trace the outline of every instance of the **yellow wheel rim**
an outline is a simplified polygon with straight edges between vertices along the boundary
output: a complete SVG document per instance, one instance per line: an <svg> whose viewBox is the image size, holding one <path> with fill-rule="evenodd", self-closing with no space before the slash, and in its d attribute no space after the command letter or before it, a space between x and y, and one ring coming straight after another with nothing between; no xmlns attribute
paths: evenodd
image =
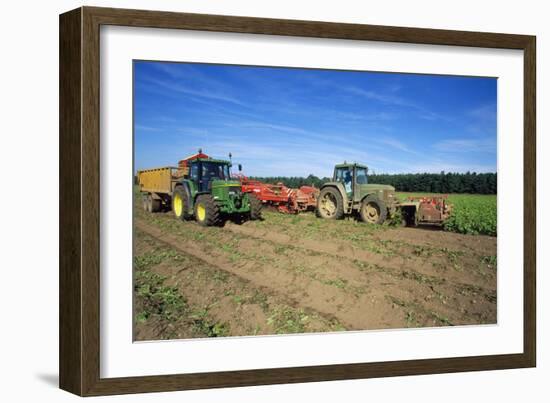
<svg viewBox="0 0 550 403"><path fill-rule="evenodd" d="M380 215L377 207L372 203L368 203L365 207L366 209L367 218L369 222L376 223L378 220Z"/></svg>
<svg viewBox="0 0 550 403"><path fill-rule="evenodd" d="M176 195L173 202L174 204L174 209L175 215L180 218L183 212L183 202L182 198L178 195Z"/></svg>
<svg viewBox="0 0 550 403"><path fill-rule="evenodd" d="M336 208L336 204L331 194L326 194L321 201L321 209L324 210L326 216L331 216L335 214Z"/></svg>
<svg viewBox="0 0 550 403"><path fill-rule="evenodd" d="M200 203L197 207L197 219L200 221L204 221L206 217L206 211L205 207L201 204Z"/></svg>

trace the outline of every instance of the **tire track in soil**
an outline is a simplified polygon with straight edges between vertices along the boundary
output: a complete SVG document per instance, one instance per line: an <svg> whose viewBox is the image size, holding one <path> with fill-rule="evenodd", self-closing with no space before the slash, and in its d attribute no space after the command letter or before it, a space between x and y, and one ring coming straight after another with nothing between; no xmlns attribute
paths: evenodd
<svg viewBox="0 0 550 403"><path fill-rule="evenodd" d="M237 263L232 263L221 253L211 249L207 253L194 242L185 240L145 223L140 220L136 220L135 225L138 229L184 253L188 254L213 266L249 281L260 287L269 288L273 294L284 294L283 298L290 301L294 301L293 308L300 308L316 312L322 317L328 319L333 318L348 330L357 330L406 327L401 315L395 315L394 304L388 301L383 291L377 290L368 295L364 295L357 297L331 285L327 285L308 277L290 275L285 271L275 270L271 267L260 267L257 262L250 261Z"/></svg>
<svg viewBox="0 0 550 403"><path fill-rule="evenodd" d="M339 242L330 242L307 239L298 239L294 238L289 235L274 231L267 231L246 226L227 223L225 228L236 234L274 243L280 245L300 248L313 252L358 261L369 264L381 266L385 268L394 270L398 273L405 271L418 273L432 277L444 278L448 283L465 284L472 284L482 289L489 288L493 288L491 283L492 279L488 279L471 273L467 271L459 271L452 269L448 269L444 271L439 271L433 268L432 264L426 264L426 259L414 257L405 258L397 256L395 257L382 255L369 251L358 249L350 244ZM487 293L491 292L483 290Z"/></svg>
<svg viewBox="0 0 550 403"><path fill-rule="evenodd" d="M246 224L238 225L228 223L225 228L236 234L264 242L312 252L326 256L327 262L334 261L330 269L333 274L350 281L350 284L357 280L365 281L357 278L357 270L353 270L354 263L363 262L368 268L364 274L367 274L371 302L378 302L376 309L386 309L379 304L380 300L395 302L400 301L397 305L402 307L408 318L411 310L418 311L428 325L447 325L451 323L458 325L465 325L496 322L496 276L485 277L471 271L452 269L438 272L431 264L426 264L426 260L418 257L405 258L384 256L373 252L362 250L341 241L330 242L308 239L297 239L287 234L255 228ZM461 262L472 265L479 264L478 257L470 257L470 261L462 258ZM489 237L483 241L494 241ZM461 234L451 234L461 238ZM471 239L466 240L471 243Z"/></svg>
<svg viewBox="0 0 550 403"><path fill-rule="evenodd" d="M424 246L433 247L450 247L480 255L486 255L488 251L496 251L496 237L485 235L469 235L445 231L438 227L421 226L415 227L387 227L368 230L362 223L351 226L347 225L350 219L336 221L324 220L322 227L317 227L318 235L325 238L333 233L344 232L350 234L362 234L366 229L372 240L383 241L403 241L411 247L420 247ZM300 217L298 225L291 219L286 222L277 220L270 225L270 229L288 230L301 230L311 228L318 219L313 213L302 213L292 218ZM273 219L273 214L280 215L280 213L269 213L265 221Z"/></svg>
<svg viewBox="0 0 550 403"><path fill-rule="evenodd" d="M485 255L489 251L493 250L496 251L496 237L485 235L471 235L448 232L438 228L437 229L420 227L416 227L394 228L390 230L380 232L375 235L376 240L389 241L399 240L411 244L411 246L433 246L435 245L444 247L452 244L456 249L465 250L481 255Z"/></svg>
<svg viewBox="0 0 550 403"><path fill-rule="evenodd" d="M155 340L161 338L185 338L208 337L201 328L197 328L197 321L211 325L218 324L223 326L225 336L266 335L284 333L294 333L296 329L291 330L282 323L282 328L277 328L269 318L277 318L281 311L287 312L293 301L281 299L279 295L271 295L269 289L255 286L243 278L219 269L186 253L184 258L175 265L163 260L147 270L165 277L164 284L176 288L185 299L188 306L188 315L180 318L173 323L165 323L153 317L147 322L135 324L135 340ZM341 328L334 318L323 318L316 312L305 311L296 315L307 315L307 322L298 324L304 327L304 332L326 332ZM171 245L138 229L136 239L141 251L147 253L147 247L151 250L173 250ZM147 235L147 239L139 235Z"/></svg>
<svg viewBox="0 0 550 403"><path fill-rule="evenodd" d="M298 301L290 295L286 293L281 294L277 287L270 279L262 280L255 270L242 272L244 271L238 269L250 267L250 263L236 264L225 262L221 256L210 251L206 254L198 245L188 241L182 242L181 238L170 234L160 229L145 223L139 220L135 220L135 227L160 242L167 245L208 265L228 273L246 283L254 284L255 288L269 295L280 302L283 305L287 305L293 308L303 308L316 314L327 322L340 322L335 314L318 310L313 307ZM285 289L290 290L290 285ZM300 296L300 292L295 294Z"/></svg>
<svg viewBox="0 0 550 403"><path fill-rule="evenodd" d="M476 294L493 296L493 293L478 286L462 294L458 287L465 284L479 284L479 279L473 279L461 272L455 282L446 280L447 271L427 274L433 278L417 277L418 272L410 268L410 260L406 261L407 265L397 264L388 269L388 257L361 250L354 250L347 245L307 240L311 242L305 248L287 235L228 223L222 232L217 234L222 242L231 241L230 231L243 237L238 242L246 250L261 251L277 259L277 264L268 271L260 269L266 262L259 263L256 257L250 256L246 264L230 262L226 253L220 251L214 258L214 264L246 278L263 287L268 287L279 294L283 292L301 305L325 315L335 316L348 329L371 329L405 327L412 325L395 312L396 306L408 314L410 309L424 306L431 316L424 320L424 326L448 324L436 318L448 318L453 324L465 324L490 323L496 321L496 303L477 298ZM333 281L329 287L325 280L347 279L353 289L355 283L367 289L364 296L350 295L349 291L335 287ZM363 270L355 265L354 258L370 263L376 258L384 264L376 270ZM289 254L273 255L273 249L278 245L291 247ZM292 272L296 262L304 262L309 272ZM188 223L190 232L205 233L203 229ZM197 242L176 236L176 248L182 241L188 244ZM158 231L161 237L168 233L173 237L171 226ZM406 302L408 306L395 305L393 297ZM325 260L323 271L312 260ZM204 247L199 247L198 258L204 258ZM163 221L173 221L170 216L158 216ZM355 254L351 257L342 246L348 247ZM333 256L327 248L327 244L332 246ZM307 252L313 252L320 255L316 257ZM438 283L437 279L444 279L443 284ZM436 279L435 287L430 283ZM210 244L207 253L212 251ZM303 275L311 276L304 280Z"/></svg>

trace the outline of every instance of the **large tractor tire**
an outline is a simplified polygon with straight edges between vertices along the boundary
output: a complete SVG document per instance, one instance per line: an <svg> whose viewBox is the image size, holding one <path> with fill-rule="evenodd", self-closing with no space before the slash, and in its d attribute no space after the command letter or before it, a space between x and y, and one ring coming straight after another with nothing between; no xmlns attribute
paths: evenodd
<svg viewBox="0 0 550 403"><path fill-rule="evenodd" d="M179 219L183 221L188 220L193 216L188 213L189 205L189 198L187 193L185 189L181 186L177 186L174 190L172 197L172 210L175 216Z"/></svg>
<svg viewBox="0 0 550 403"><path fill-rule="evenodd" d="M253 220L261 220L262 218L262 203L254 194L250 193L248 194L250 206L250 219Z"/></svg>
<svg viewBox="0 0 550 403"><path fill-rule="evenodd" d="M161 202L159 199L155 199L151 194L147 194L142 197L142 201L143 209L147 212L151 213L160 211L161 209Z"/></svg>
<svg viewBox="0 0 550 403"><path fill-rule="evenodd" d="M360 212L360 216L362 221L373 224L382 224L386 220L387 216L387 208L385 203L381 200L375 196L369 194L363 201L361 205Z"/></svg>
<svg viewBox="0 0 550 403"><path fill-rule="evenodd" d="M215 226L220 225L221 221L221 215L218 207L213 198L210 194L204 194L198 196L195 203L194 210L195 219L199 225L204 226Z"/></svg>
<svg viewBox="0 0 550 403"><path fill-rule="evenodd" d="M321 218L328 219L340 219L344 216L343 200L342 196L339 191L339 190L333 187L328 187L321 190L320 194L317 200L316 215Z"/></svg>
<svg viewBox="0 0 550 403"><path fill-rule="evenodd" d="M160 212L161 210L162 204L160 199L155 199L155 198L151 196L151 212Z"/></svg>

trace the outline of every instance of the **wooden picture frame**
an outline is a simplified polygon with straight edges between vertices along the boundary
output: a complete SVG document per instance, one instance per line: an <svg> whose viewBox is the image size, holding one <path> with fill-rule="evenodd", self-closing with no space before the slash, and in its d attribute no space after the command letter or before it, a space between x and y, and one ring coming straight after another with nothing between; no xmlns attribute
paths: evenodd
<svg viewBox="0 0 550 403"><path fill-rule="evenodd" d="M536 41L534 36L366 25L193 14L151 11L83 7L60 15L60 345L60 388L84 396L289 383L502 369L532 367L536 366L536 296L535 292L536 262L536 149L535 145L536 79ZM100 198L99 95L99 38L101 25L110 25L309 37L507 49L518 49L524 51L524 268L524 302L523 353L497 355L317 366L118 378L100 378L99 251L100 240L99 209Z"/></svg>

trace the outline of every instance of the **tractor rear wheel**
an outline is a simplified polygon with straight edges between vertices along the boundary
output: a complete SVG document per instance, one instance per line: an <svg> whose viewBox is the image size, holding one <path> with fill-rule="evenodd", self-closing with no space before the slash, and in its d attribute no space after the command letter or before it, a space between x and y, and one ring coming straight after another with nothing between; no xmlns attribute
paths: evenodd
<svg viewBox="0 0 550 403"><path fill-rule="evenodd" d="M262 203L254 194L250 193L248 194L250 206L250 219L253 220L261 220L262 218Z"/></svg>
<svg viewBox="0 0 550 403"><path fill-rule="evenodd" d="M386 220L387 216L387 208L384 202L375 196L370 195L366 197L362 202L360 210L360 214L362 221L373 224L382 224Z"/></svg>
<svg viewBox="0 0 550 403"><path fill-rule="evenodd" d="M183 221L187 220L191 217L188 212L189 207L189 198L186 191L182 186L175 187L172 197L172 209L174 214L177 218Z"/></svg>
<svg viewBox="0 0 550 403"><path fill-rule="evenodd" d="M199 225L204 226L215 226L221 224L221 217L220 213L219 208L213 198L210 194L202 194L197 197L195 204L194 211L195 215L195 219Z"/></svg>
<svg viewBox="0 0 550 403"><path fill-rule="evenodd" d="M160 199L155 199L155 198L151 196L151 212L159 212L161 209L162 204Z"/></svg>
<svg viewBox="0 0 550 403"><path fill-rule="evenodd" d="M317 198L316 215L319 217L327 219L341 219L344 215L342 194L341 196L340 192L336 188L328 187L321 190L318 200Z"/></svg>

